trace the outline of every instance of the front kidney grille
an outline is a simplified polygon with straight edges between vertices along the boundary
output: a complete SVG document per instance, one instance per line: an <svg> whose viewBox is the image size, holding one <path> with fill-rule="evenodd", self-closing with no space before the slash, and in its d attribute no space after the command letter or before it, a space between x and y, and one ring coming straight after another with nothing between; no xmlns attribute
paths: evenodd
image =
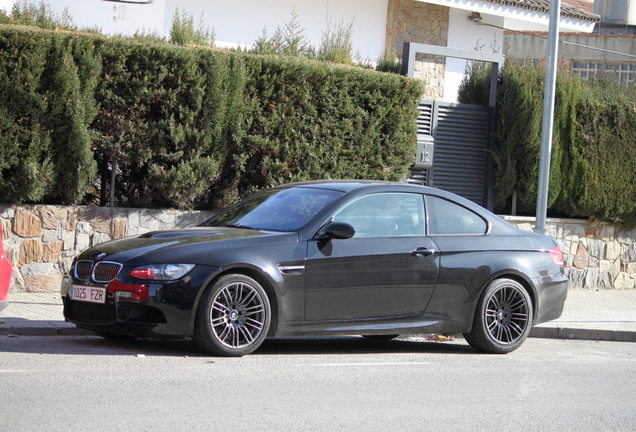
<svg viewBox="0 0 636 432"><path fill-rule="evenodd" d="M92 261L78 261L75 266L75 277L79 279L85 280L89 278L91 274L92 266Z"/></svg>
<svg viewBox="0 0 636 432"><path fill-rule="evenodd" d="M100 283L108 283L115 279L122 267L122 264L117 263L113 262L103 261L96 264L93 269L92 276L94 281Z"/></svg>
<svg viewBox="0 0 636 432"><path fill-rule="evenodd" d="M119 263L106 261L99 262L93 265L93 261L83 260L77 262L75 265L74 274L75 278L82 280L87 280L90 276L96 283L108 283L114 280L117 276L123 265Z"/></svg>

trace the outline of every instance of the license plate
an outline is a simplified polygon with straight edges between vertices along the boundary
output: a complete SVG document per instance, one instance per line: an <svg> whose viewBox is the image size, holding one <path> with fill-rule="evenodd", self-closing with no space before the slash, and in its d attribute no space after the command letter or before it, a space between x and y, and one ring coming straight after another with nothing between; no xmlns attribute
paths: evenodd
<svg viewBox="0 0 636 432"><path fill-rule="evenodd" d="M76 301L80 301L98 303L106 303L106 288L93 287L83 286L71 285L70 298Z"/></svg>

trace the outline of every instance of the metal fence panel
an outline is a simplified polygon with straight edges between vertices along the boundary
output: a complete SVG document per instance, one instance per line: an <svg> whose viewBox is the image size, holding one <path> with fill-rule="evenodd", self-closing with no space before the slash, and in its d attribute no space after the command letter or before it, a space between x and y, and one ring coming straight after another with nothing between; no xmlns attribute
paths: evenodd
<svg viewBox="0 0 636 432"><path fill-rule="evenodd" d="M488 205L488 152L490 136L490 107L464 104L454 104L435 101L422 101L419 107L420 113L417 121L418 132L432 135L435 140L433 160L433 167L427 170L411 170L409 182L432 186L455 193L484 206Z"/></svg>

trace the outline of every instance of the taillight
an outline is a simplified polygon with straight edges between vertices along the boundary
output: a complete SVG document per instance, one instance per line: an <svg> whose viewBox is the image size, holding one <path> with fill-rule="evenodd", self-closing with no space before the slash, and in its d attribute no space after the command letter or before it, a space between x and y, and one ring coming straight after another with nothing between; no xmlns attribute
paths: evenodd
<svg viewBox="0 0 636 432"><path fill-rule="evenodd" d="M563 255L561 250L558 246L549 250L548 252L553 262L558 266L564 266L564 264Z"/></svg>

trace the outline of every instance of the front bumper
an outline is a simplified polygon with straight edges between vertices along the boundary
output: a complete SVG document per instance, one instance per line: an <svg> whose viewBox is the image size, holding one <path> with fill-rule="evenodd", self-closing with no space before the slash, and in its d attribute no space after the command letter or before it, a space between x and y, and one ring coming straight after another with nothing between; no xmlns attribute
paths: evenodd
<svg viewBox="0 0 636 432"><path fill-rule="evenodd" d="M98 304L71 300L69 296L62 297L64 304L64 314L66 321L74 323L77 327L104 333L111 333L139 337L156 337L173 334L177 336L188 332L177 325L169 326L165 315L160 309L146 303L115 302L113 296L109 295L105 304Z"/></svg>
<svg viewBox="0 0 636 432"><path fill-rule="evenodd" d="M117 334L137 337L160 338L186 338L192 335L197 304L203 290L214 272L214 268L198 265L191 273L176 281L155 283L155 281L143 281L127 278L100 285L84 281L75 280L68 276L63 279L61 293L64 305L64 314L66 321L74 323L77 327L103 333ZM96 286L107 289L106 299L105 303L95 303L70 299L70 284ZM116 297L116 291L127 285L132 286L145 286L147 295L142 300Z"/></svg>

